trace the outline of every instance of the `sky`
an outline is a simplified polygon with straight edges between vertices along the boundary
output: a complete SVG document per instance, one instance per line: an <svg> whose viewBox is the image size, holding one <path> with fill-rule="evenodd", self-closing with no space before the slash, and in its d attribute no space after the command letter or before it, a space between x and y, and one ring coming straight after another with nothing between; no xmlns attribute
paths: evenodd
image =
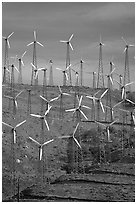
<svg viewBox="0 0 137 204"><path fill-rule="evenodd" d="M53 70L54 84L58 85L62 83L62 72L55 69L58 67L65 69L66 55L66 44L59 41L62 40L68 40L72 33L74 36L71 41L74 51L70 50L71 65L80 62L81 57L86 62L83 66L84 73L83 82L84 86L92 86L92 75L85 72L98 72L99 56L99 49L98 45L101 34L102 41L105 45L102 52L103 68L104 74L108 74L110 69L109 63L112 59L116 67L115 72L124 75L125 53L123 53L125 45L121 38L123 36L126 40L128 44L135 44L135 3L131 2L56 2L2 2L2 36L7 36L12 32L14 32L10 39L11 48L9 50L9 57L17 55L21 56L25 50L27 52L23 59L25 65L22 69L23 75L23 83L27 83L30 84L31 72L31 65L33 53L33 47L32 45L28 47L26 45L33 41L33 31L37 30L37 40L45 46L43 47L37 45L37 63L38 67L48 67L47 76L49 78L49 69L50 65L49 62L51 58L53 62ZM135 80L135 48L131 47L129 51L130 82ZM4 54L5 48L3 39L2 44L2 64L4 60ZM79 63L73 68L79 72L80 67ZM42 73L39 74L39 84L42 84ZM75 83L75 76L72 72L72 82ZM119 80L118 76L116 74L114 79ZM107 80L105 76L105 83L107 86ZM11 57L10 62L14 63ZM15 64L18 68L18 63ZM114 87L117 87L116 82ZM16 74L16 81L17 79L17 72ZM134 85L132 87L134 90Z"/></svg>

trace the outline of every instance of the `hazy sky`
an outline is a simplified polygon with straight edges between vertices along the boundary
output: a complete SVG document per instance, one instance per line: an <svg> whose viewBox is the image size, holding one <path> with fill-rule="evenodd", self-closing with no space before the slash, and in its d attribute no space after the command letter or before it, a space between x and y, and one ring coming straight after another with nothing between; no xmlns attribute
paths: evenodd
<svg viewBox="0 0 137 204"><path fill-rule="evenodd" d="M100 35L101 34L103 43L107 46L103 46L103 66L105 74L109 72L109 62L113 55L113 61L117 67L116 72L123 75L125 56L123 52L125 45L121 38L123 36L129 44L135 44L135 4L130 2L115 3L109 2L104 3L102 2L56 2L4 2L2 5L2 35L6 36L13 32L15 33L11 36L10 41L11 47L9 51L9 56L21 55L26 50L28 51L24 57L25 68L23 66L23 82L30 84L32 55L33 51L33 46L25 46L29 43L33 41L33 30L37 30L37 40L43 44L44 48L38 45L37 48L37 61L38 67L43 66L49 67L49 60L52 59L53 61L54 80L56 84L62 84L62 73L55 69L56 67L65 68L66 50L66 44L58 42L61 40L67 40L73 32L75 34L71 42L75 51L70 51L71 64L79 62L81 57L90 65L84 65L85 72L98 71L98 64L99 48L96 46L99 41ZM135 51L134 47L129 49L129 57L130 77L131 81L135 80L134 67L135 69L134 60ZM91 86L91 75L84 73L84 85ZM40 79L40 83L42 83L42 72L39 77ZM4 39L3 41L3 60L4 58ZM79 65L77 65L75 70L79 70ZM73 73L73 84L75 80ZM49 75L49 69L47 74Z"/></svg>

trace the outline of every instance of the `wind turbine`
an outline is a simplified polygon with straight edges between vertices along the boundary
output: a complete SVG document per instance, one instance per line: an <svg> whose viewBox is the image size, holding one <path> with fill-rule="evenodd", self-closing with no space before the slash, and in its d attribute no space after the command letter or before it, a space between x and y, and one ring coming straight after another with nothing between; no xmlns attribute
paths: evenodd
<svg viewBox="0 0 137 204"><path fill-rule="evenodd" d="M118 121L118 119L114 121L107 125L104 124L100 122L96 121L95 122L100 125L104 126L106 130L108 139L108 142L112 142L112 140L110 138L110 126L111 126Z"/></svg>
<svg viewBox="0 0 137 204"><path fill-rule="evenodd" d="M66 69L70 64L70 47L72 51L74 50L72 44L71 43L72 37L73 39L74 34L72 34L67 41L62 41L62 40L59 42L66 43L67 47L66 61ZM71 76L71 69L67 70L69 71L69 75L70 85L72 85Z"/></svg>
<svg viewBox="0 0 137 204"><path fill-rule="evenodd" d="M122 84L116 80L115 80L121 87L122 95L122 99L125 99L126 97L126 87L134 83L135 82L131 82L124 85L125 84Z"/></svg>
<svg viewBox="0 0 137 204"><path fill-rule="evenodd" d="M34 139L30 137L29 138L29 139L39 146L39 158L40 162L42 159L43 147L48 144L54 141L54 139L49 140L45 142L42 144L41 144Z"/></svg>
<svg viewBox="0 0 137 204"><path fill-rule="evenodd" d="M102 47L106 45L103 43L102 44L101 34L100 36L100 41L98 47L99 45L99 62L98 73L97 84L97 88L104 88L104 83L103 68L102 53Z"/></svg>
<svg viewBox="0 0 137 204"><path fill-rule="evenodd" d="M69 138L73 138L76 143L80 149L81 147L81 146L78 141L75 137L75 134L78 128L79 124L79 122L76 126L76 129L75 127L72 137L71 135L61 136L57 137L61 139Z"/></svg>
<svg viewBox="0 0 137 204"><path fill-rule="evenodd" d="M63 74L63 86L66 86L66 81L70 80L69 79L68 74L67 72L71 65L71 63L65 70L59 69L61 68L55 68L58 70L62 72Z"/></svg>
<svg viewBox="0 0 137 204"><path fill-rule="evenodd" d="M32 62L31 64L34 69L34 79L36 80L38 76L38 72L40 71L44 71L48 69L41 67L42 68L37 68Z"/></svg>
<svg viewBox="0 0 137 204"><path fill-rule="evenodd" d="M88 118L87 117L81 109L81 107L88 109L92 109L87 106L83 105L81 105L83 97L82 95L79 100L78 96L77 94L78 106L76 108L65 110L67 112L73 112L73 116L75 113L78 113L77 117L78 115L78 118L76 119L80 120L80 116L79 113L83 115L86 120L88 120Z"/></svg>
<svg viewBox="0 0 137 204"><path fill-rule="evenodd" d="M45 123L49 132L50 129L48 123L46 119L47 115L49 112L52 106L48 105L48 110L44 113L46 114L42 115L30 114L31 116L39 118L45 121Z"/></svg>
<svg viewBox="0 0 137 204"><path fill-rule="evenodd" d="M123 42L125 43L125 47L124 51L125 55L125 63L124 74L123 85L125 85L129 83L130 83L130 77L129 64L129 60L128 51L130 47L134 47L134 45L130 44L129 45L123 37L122 38ZM130 87L128 87L128 91L130 91Z"/></svg>
<svg viewBox="0 0 137 204"><path fill-rule="evenodd" d="M16 109L18 109L17 97L25 90L20 91L15 97L13 97L5 95L3 96L12 100L13 100L13 111L16 115Z"/></svg>
<svg viewBox="0 0 137 204"><path fill-rule="evenodd" d="M37 40L36 31L34 31L34 41L28 44L27 46L33 45L33 60L32 64L37 68L37 63L36 48L36 44L41 45L39 46L43 47L45 46L38 41ZM33 85L33 81L34 69L33 71L34 67L32 65L32 72L31 81L31 85ZM38 84L38 75L37 78L35 81L36 85Z"/></svg>
<svg viewBox="0 0 137 204"><path fill-rule="evenodd" d="M26 122L26 120L22 121L22 122L18 124L14 127L4 122L1 122L8 127L10 127L12 131L13 137L13 144L17 143L16 142L16 137L17 135L16 128L20 127L20 126Z"/></svg>

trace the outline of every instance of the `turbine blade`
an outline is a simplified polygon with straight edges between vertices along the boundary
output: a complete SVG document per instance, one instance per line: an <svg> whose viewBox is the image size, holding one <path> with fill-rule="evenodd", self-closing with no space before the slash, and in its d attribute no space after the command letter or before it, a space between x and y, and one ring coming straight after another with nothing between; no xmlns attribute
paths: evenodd
<svg viewBox="0 0 137 204"><path fill-rule="evenodd" d="M41 162L42 158L42 154L43 150L42 149L42 145L39 149L39 159Z"/></svg>
<svg viewBox="0 0 137 204"><path fill-rule="evenodd" d="M105 113L104 106L103 108L103 104L100 100L100 103L103 113Z"/></svg>
<svg viewBox="0 0 137 204"><path fill-rule="evenodd" d="M44 101L49 102L47 99L40 95L40 99L41 97Z"/></svg>
<svg viewBox="0 0 137 204"><path fill-rule="evenodd" d="M13 133L13 141L15 145L16 142L16 130L14 128Z"/></svg>
<svg viewBox="0 0 137 204"><path fill-rule="evenodd" d="M131 82L127 84L126 83L125 87L129 85L134 83L135 82Z"/></svg>
<svg viewBox="0 0 137 204"><path fill-rule="evenodd" d="M22 54L21 58L23 58L27 51L26 51Z"/></svg>
<svg viewBox="0 0 137 204"><path fill-rule="evenodd" d="M79 109L79 110L86 120L88 120L87 116L84 114L84 112Z"/></svg>
<svg viewBox="0 0 137 204"><path fill-rule="evenodd" d="M15 128L19 127L20 126L26 122L26 120L23 121L15 126Z"/></svg>
<svg viewBox="0 0 137 204"><path fill-rule="evenodd" d="M29 46L33 44L35 42L32 42L28 44L26 45Z"/></svg>
<svg viewBox="0 0 137 204"><path fill-rule="evenodd" d="M15 98L16 98L25 90L23 90L17 94Z"/></svg>
<svg viewBox="0 0 137 204"><path fill-rule="evenodd" d="M127 43L125 39L124 40L123 35L121 39L124 41L124 42L127 46Z"/></svg>
<svg viewBox="0 0 137 204"><path fill-rule="evenodd" d="M59 68L55 68L58 70L63 71L63 70Z"/></svg>
<svg viewBox="0 0 137 204"><path fill-rule="evenodd" d="M65 110L65 112L69 112L77 110L74 108L72 109Z"/></svg>
<svg viewBox="0 0 137 204"><path fill-rule="evenodd" d="M58 86L60 94L61 93L62 95L62 91L60 86Z"/></svg>
<svg viewBox="0 0 137 204"><path fill-rule="evenodd" d="M64 41L60 40L60 42L67 43L69 41Z"/></svg>
<svg viewBox="0 0 137 204"><path fill-rule="evenodd" d="M92 109L90 107L83 105L81 106L87 109Z"/></svg>
<svg viewBox="0 0 137 204"><path fill-rule="evenodd" d="M46 119L44 118L45 123L49 132L50 129Z"/></svg>
<svg viewBox="0 0 137 204"><path fill-rule="evenodd" d="M77 145L81 148L81 146L75 137L73 137L73 138Z"/></svg>
<svg viewBox="0 0 137 204"><path fill-rule="evenodd" d="M113 81L111 76L109 77L112 85L113 85Z"/></svg>
<svg viewBox="0 0 137 204"><path fill-rule="evenodd" d="M135 45L130 44L129 47L134 47Z"/></svg>
<svg viewBox="0 0 137 204"><path fill-rule="evenodd" d="M11 128L12 128L14 127L4 122L2 122L3 124Z"/></svg>
<svg viewBox="0 0 137 204"><path fill-rule="evenodd" d="M114 68L110 73L110 75L113 73L116 68Z"/></svg>
<svg viewBox="0 0 137 204"><path fill-rule="evenodd" d="M50 143L54 141L54 139L52 139L46 142L41 146L43 146Z"/></svg>
<svg viewBox="0 0 137 204"><path fill-rule="evenodd" d="M123 52L124 53L127 49L127 48L126 46Z"/></svg>
<svg viewBox="0 0 137 204"><path fill-rule="evenodd" d="M30 64L32 65L34 69L37 69L33 63Z"/></svg>
<svg viewBox="0 0 137 204"><path fill-rule="evenodd" d="M110 139L110 135L109 126L107 129L108 141L112 141Z"/></svg>
<svg viewBox="0 0 137 204"><path fill-rule="evenodd" d="M34 139L30 137L28 138L31 140L40 146L42 145Z"/></svg>
<svg viewBox="0 0 137 204"><path fill-rule="evenodd" d="M124 99L125 89L123 86L122 91L122 99Z"/></svg>
<svg viewBox="0 0 137 204"><path fill-rule="evenodd" d="M97 91L94 95L95 97L100 91L101 90Z"/></svg>
<svg viewBox="0 0 137 204"><path fill-rule="evenodd" d="M9 48L10 48L10 44L8 39L7 38L7 43Z"/></svg>
<svg viewBox="0 0 137 204"><path fill-rule="evenodd" d="M116 120L109 124L109 126L110 126L117 122L119 119Z"/></svg>
<svg viewBox="0 0 137 204"><path fill-rule="evenodd" d="M42 116L41 115L31 114L30 115L34 117L41 118Z"/></svg>
<svg viewBox="0 0 137 204"><path fill-rule="evenodd" d="M79 124L80 123L78 123L75 128L73 134L73 138L78 128Z"/></svg>
<svg viewBox="0 0 137 204"><path fill-rule="evenodd" d="M65 71L65 75L68 82L68 76L66 72Z"/></svg>
<svg viewBox="0 0 137 204"><path fill-rule="evenodd" d="M132 101L128 99L126 99L126 100L134 105L136 104Z"/></svg>
<svg viewBox="0 0 137 204"><path fill-rule="evenodd" d="M44 45L37 41L36 40L37 44L38 44L43 47L44 47Z"/></svg>
<svg viewBox="0 0 137 204"><path fill-rule="evenodd" d="M69 41L69 46L71 47L72 51L74 50L71 43Z"/></svg>
<svg viewBox="0 0 137 204"><path fill-rule="evenodd" d="M73 136L68 136L70 135L66 136L59 136L58 138L62 139L65 138L69 138Z"/></svg>
<svg viewBox="0 0 137 204"><path fill-rule="evenodd" d="M83 97L84 96L81 96L79 102L79 106L81 106L82 101Z"/></svg>
<svg viewBox="0 0 137 204"><path fill-rule="evenodd" d="M124 102L124 100L121 101L115 105L114 104L113 108Z"/></svg>
<svg viewBox="0 0 137 204"><path fill-rule="evenodd" d="M16 99L14 101L16 109L18 109L18 105Z"/></svg>
<svg viewBox="0 0 137 204"><path fill-rule="evenodd" d="M36 31L34 31L34 39L36 42Z"/></svg>
<svg viewBox="0 0 137 204"><path fill-rule="evenodd" d="M24 67L24 63L22 59L21 62Z"/></svg>
<svg viewBox="0 0 137 204"><path fill-rule="evenodd" d="M7 38L9 38L15 33L13 32L10 34L9 34Z"/></svg>
<svg viewBox="0 0 137 204"><path fill-rule="evenodd" d="M75 34L72 34L69 39L69 43L70 42L74 35Z"/></svg>
<svg viewBox="0 0 137 204"><path fill-rule="evenodd" d="M114 81L116 81L119 85L123 86L121 83L114 79Z"/></svg>
<svg viewBox="0 0 137 204"><path fill-rule="evenodd" d="M4 97L11 99L13 99L13 97L8 96L4 95Z"/></svg>
<svg viewBox="0 0 137 204"><path fill-rule="evenodd" d="M104 93L101 95L100 99L107 93L108 89L106 89Z"/></svg>
<svg viewBox="0 0 137 204"><path fill-rule="evenodd" d="M57 97L56 97L50 100L51 102L56 100L59 99L60 96L59 96Z"/></svg>
<svg viewBox="0 0 137 204"><path fill-rule="evenodd" d="M62 93L63 95L70 96L70 94L66 93Z"/></svg>

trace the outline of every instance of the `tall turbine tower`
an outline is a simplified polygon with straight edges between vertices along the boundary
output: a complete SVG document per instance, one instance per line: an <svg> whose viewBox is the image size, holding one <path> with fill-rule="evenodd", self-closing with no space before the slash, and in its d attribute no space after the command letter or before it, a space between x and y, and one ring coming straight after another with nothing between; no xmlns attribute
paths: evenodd
<svg viewBox="0 0 137 204"><path fill-rule="evenodd" d="M122 37L123 42L124 40L125 46L125 50L124 48L125 56L125 63L124 74L123 85L130 83L130 79L129 64L129 60L128 51L129 47L134 47L134 45L128 44L127 44L126 40ZM126 91L130 91L131 89L131 88L129 85L127 88L126 86Z"/></svg>
<svg viewBox="0 0 137 204"><path fill-rule="evenodd" d="M37 41L36 32L35 30L34 32L34 41L28 44L27 46L29 46L33 44L33 60L32 64L37 68L37 63L36 48L36 44L38 44L43 47L45 46L43 45L39 42ZM32 65L32 72L31 81L31 85L33 85L35 81L35 85L39 85L38 84L38 74L36 79L34 79L34 68Z"/></svg>
<svg viewBox="0 0 137 204"><path fill-rule="evenodd" d="M66 70L67 68L70 64L70 48L71 48L73 52L73 48L71 43L70 42L73 36L73 33L67 41L61 41L63 40L59 41L67 44L67 48L66 59ZM70 67L68 71L69 75L69 82L71 86L72 84L71 73L71 69Z"/></svg>
<svg viewBox="0 0 137 204"><path fill-rule="evenodd" d="M103 69L102 54L102 48L105 44L104 45L101 41L101 37L100 35L99 49L99 62L98 73L97 84L97 88L104 88L104 82Z"/></svg>
<svg viewBox="0 0 137 204"><path fill-rule="evenodd" d="M18 55L17 57L19 65L19 69L17 70L19 70L18 79L18 84L22 84L22 64L24 67L24 63L22 59L26 53L26 50L19 59Z"/></svg>
<svg viewBox="0 0 137 204"><path fill-rule="evenodd" d="M4 75L5 75L4 79L5 77L4 82L6 83L10 83L10 74L11 73L7 72L6 68L9 69L9 62L8 55L8 51L10 47L9 39L13 34L15 32L10 33L7 37L2 36L4 37L2 37L5 41L5 49L4 64Z"/></svg>
<svg viewBox="0 0 137 204"><path fill-rule="evenodd" d="M83 86L83 64L84 62L81 58L80 63L80 86Z"/></svg>
<svg viewBox="0 0 137 204"><path fill-rule="evenodd" d="M51 59L50 61L50 67L49 80L49 86L54 86L53 79L53 70L52 65L53 63Z"/></svg>

